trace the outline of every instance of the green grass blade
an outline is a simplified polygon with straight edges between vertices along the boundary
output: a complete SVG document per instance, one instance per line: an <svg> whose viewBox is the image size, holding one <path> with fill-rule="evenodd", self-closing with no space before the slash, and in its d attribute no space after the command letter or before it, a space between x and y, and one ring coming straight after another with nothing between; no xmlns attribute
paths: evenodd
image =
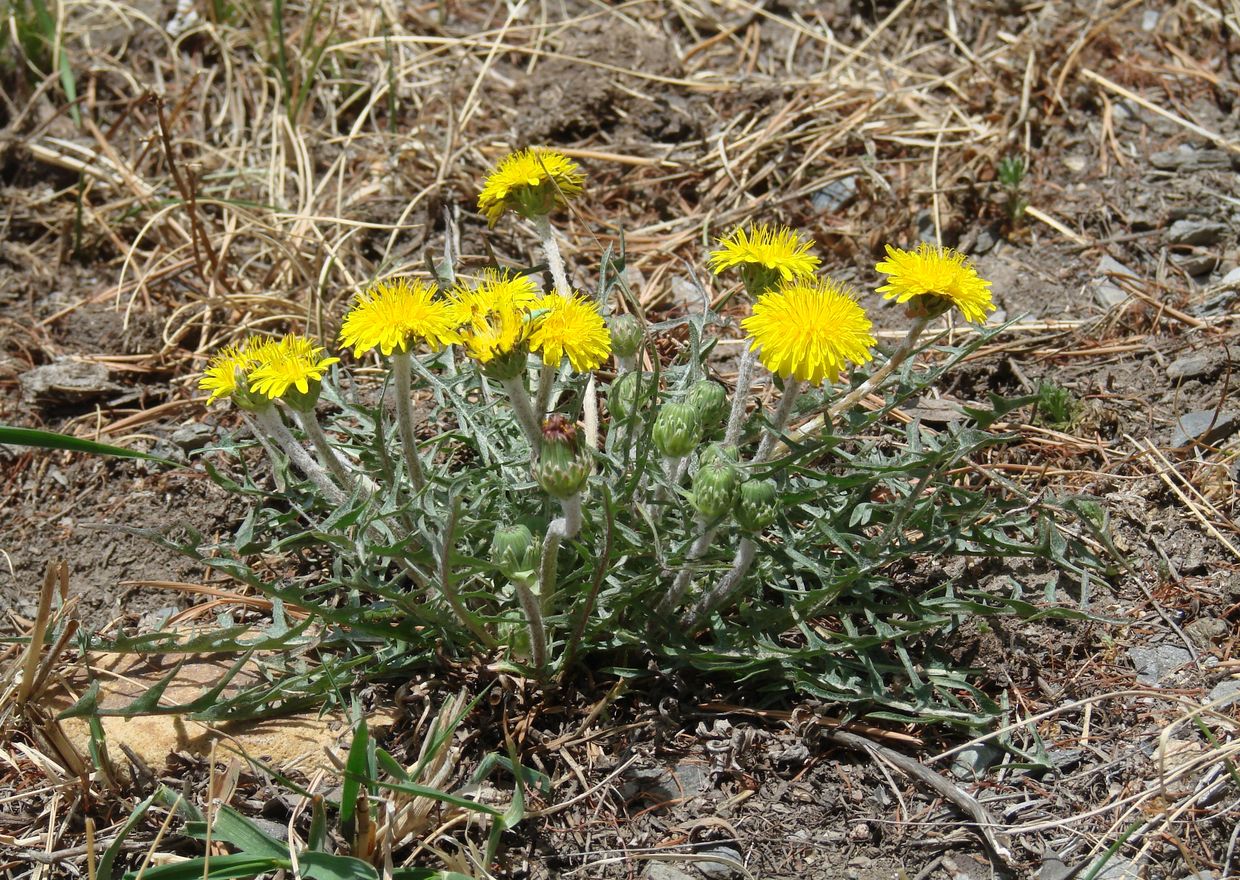
<svg viewBox="0 0 1240 880"><path fill-rule="evenodd" d="M150 461L173 467L180 467L180 463L143 452L62 434L42 430L0 425L0 444L69 451L138 459Z"/></svg>

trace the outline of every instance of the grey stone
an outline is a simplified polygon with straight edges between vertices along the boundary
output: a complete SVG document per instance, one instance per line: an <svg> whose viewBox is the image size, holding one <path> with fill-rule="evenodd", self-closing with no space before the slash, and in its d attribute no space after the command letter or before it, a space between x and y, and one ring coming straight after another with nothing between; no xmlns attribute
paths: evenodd
<svg viewBox="0 0 1240 880"><path fill-rule="evenodd" d="M1214 221L1195 219L1183 219L1173 223L1168 231L1168 240L1171 244L1192 245L1210 245L1216 243L1227 231L1227 225Z"/></svg>
<svg viewBox="0 0 1240 880"><path fill-rule="evenodd" d="M715 857L721 859L730 861L717 861L709 859L695 862L697 869L709 880L729 880L734 877L740 876L742 872L737 866L743 864L740 852L731 846L714 846L697 851L698 855Z"/></svg>
<svg viewBox="0 0 1240 880"><path fill-rule="evenodd" d="M1227 272L1219 282L1219 287L1225 287L1240 286L1240 267L1236 267Z"/></svg>
<svg viewBox="0 0 1240 880"><path fill-rule="evenodd" d="M680 870L665 863L656 861L651 863L645 875L648 880L695 880L691 876Z"/></svg>
<svg viewBox="0 0 1240 880"><path fill-rule="evenodd" d="M1222 368L1224 359L1219 352L1214 351L1192 352L1184 354L1167 366L1167 376L1173 380L1181 380L1211 375L1217 372Z"/></svg>
<svg viewBox="0 0 1240 880"><path fill-rule="evenodd" d="M1208 444L1215 444L1231 436L1240 428L1240 417L1233 411L1217 412L1213 409L1190 412L1182 415L1177 419L1172 437L1172 446L1183 446L1193 440Z"/></svg>
<svg viewBox="0 0 1240 880"><path fill-rule="evenodd" d="M855 197L857 190L857 184L855 174L829 182L811 195L811 202L815 210L821 213L829 213L839 210Z"/></svg>
<svg viewBox="0 0 1240 880"><path fill-rule="evenodd" d="M1232 167L1232 159L1225 151L1216 149L1197 149L1184 143L1174 150L1154 152L1150 157L1150 163L1156 168L1167 171L1208 170L1222 170Z"/></svg>
<svg viewBox="0 0 1240 880"><path fill-rule="evenodd" d="M984 228L978 234L972 250L973 255L979 255L984 254L993 249L997 243L997 238L993 231L989 228Z"/></svg>
<svg viewBox="0 0 1240 880"><path fill-rule="evenodd" d="M1230 678L1219 683L1209 692L1206 701L1215 705L1215 709L1222 709L1240 702L1240 678Z"/></svg>
<svg viewBox="0 0 1240 880"><path fill-rule="evenodd" d="M1172 254L1171 257L1174 264L1190 276L1202 276L1213 272L1219 261L1218 255L1206 252L1193 252L1195 253Z"/></svg>
<svg viewBox="0 0 1240 880"><path fill-rule="evenodd" d="M19 380L25 401L43 404L71 404L84 403L122 391L122 387L110 381L107 367L97 363L64 359L29 370L20 376Z"/></svg>
<svg viewBox="0 0 1240 880"><path fill-rule="evenodd" d="M950 771L956 778L968 781L974 781L983 777L989 769L997 764L1002 760L1004 753L1003 749L990 742L984 742L965 749L957 753L952 762Z"/></svg>
<svg viewBox="0 0 1240 880"><path fill-rule="evenodd" d="M188 452L200 449L207 445L215 435L215 428L210 425L199 422L192 422L180 426L170 437L171 442L184 451Z"/></svg>
<svg viewBox="0 0 1240 880"><path fill-rule="evenodd" d="M1141 876L1140 866L1128 859L1113 855L1106 863L1100 872L1096 874L1094 880L1140 880Z"/></svg>
<svg viewBox="0 0 1240 880"><path fill-rule="evenodd" d="M1151 32L1155 30L1159 22L1160 14L1158 10L1154 9L1147 9L1143 11L1142 20L1142 30L1146 32Z"/></svg>
<svg viewBox="0 0 1240 880"><path fill-rule="evenodd" d="M1159 645L1155 646L1137 647L1129 649L1128 653L1137 674L1137 682L1150 686L1156 686L1163 682L1175 671L1186 664L1191 660L1191 656L1186 649L1170 645Z"/></svg>
<svg viewBox="0 0 1240 880"><path fill-rule="evenodd" d="M678 305L701 311L705 295L702 289L690 279L682 276L674 276L670 282L670 289L672 300Z"/></svg>
<svg viewBox="0 0 1240 880"><path fill-rule="evenodd" d="M1118 285L1112 276L1136 278L1136 274L1131 270L1108 255L1104 255L1098 264L1093 283L1095 301L1100 305L1110 309L1128 300L1129 294Z"/></svg>
<svg viewBox="0 0 1240 880"><path fill-rule="evenodd" d="M1184 625L1183 629L1186 636L1197 646L1204 649L1208 649L1216 643L1221 642L1226 639L1230 632L1230 627L1226 621L1213 617L1200 617ZM1188 570L1186 566L1184 570Z"/></svg>

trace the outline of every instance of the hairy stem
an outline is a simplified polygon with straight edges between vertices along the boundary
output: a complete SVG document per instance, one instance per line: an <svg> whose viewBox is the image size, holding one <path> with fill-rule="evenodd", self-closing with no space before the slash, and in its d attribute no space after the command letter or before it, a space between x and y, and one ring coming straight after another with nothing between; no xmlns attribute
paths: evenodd
<svg viewBox="0 0 1240 880"><path fill-rule="evenodd" d="M741 585L744 577L753 561L757 545L752 538L746 537L741 539L731 568L698 603L693 610L683 620L683 625L686 631L691 633L698 629L708 616L716 609L732 598Z"/></svg>
<svg viewBox="0 0 1240 880"><path fill-rule="evenodd" d="M571 296L571 288L568 282L564 262L554 235L548 215L538 215L534 217L534 222L557 293L565 298Z"/></svg>
<svg viewBox="0 0 1240 880"><path fill-rule="evenodd" d="M773 416L769 430L764 436L752 461L752 465L759 465L768 460L776 442L787 423L795 407L796 402L803 387L804 383L794 378L789 378L785 381L784 392L780 404Z"/></svg>
<svg viewBox="0 0 1240 880"><path fill-rule="evenodd" d="M700 533L688 550L684 563L678 572L672 585L658 606L657 615L668 615L673 613L689 588L692 575L692 563L702 556L710 546L717 531L718 525L708 525L705 521L699 520Z"/></svg>
<svg viewBox="0 0 1240 880"><path fill-rule="evenodd" d="M514 413L521 428L531 446L533 452L536 456L541 445L541 435L540 420L521 377L500 380L513 408Z"/></svg>
<svg viewBox="0 0 1240 880"><path fill-rule="evenodd" d="M549 525L544 539L540 564L539 593L542 609L549 611L553 605L558 579L558 551L562 541L575 537L580 530L582 522L581 495L577 494L570 498L561 500L562 516L553 520Z"/></svg>
<svg viewBox="0 0 1240 880"><path fill-rule="evenodd" d="M411 354L397 350L392 355L392 365L395 381L396 407L399 433L406 466L407 473L415 491L422 489L426 483L417 448L417 440L414 432L411 383Z"/></svg>
<svg viewBox="0 0 1240 880"><path fill-rule="evenodd" d="M756 351L747 346L741 357L738 368L737 384L734 394L730 413L725 433L725 445L737 446L745 415L747 398L751 387L753 370L757 357Z"/></svg>
<svg viewBox="0 0 1240 880"><path fill-rule="evenodd" d="M329 474L295 438L285 425L275 407L268 407L253 413L253 418L259 429L274 441L290 460L323 494L330 503L338 505L347 501L347 494L334 482Z"/></svg>
<svg viewBox="0 0 1240 880"><path fill-rule="evenodd" d="M296 417L315 448L319 461L326 466L337 482L347 490L354 489L354 481L347 472L343 463L323 431L315 414L311 412L297 412Z"/></svg>
<svg viewBox="0 0 1240 880"><path fill-rule="evenodd" d="M538 598L533 593L529 581L523 578L518 578L513 581L525 615L529 633L532 663L540 675L546 664L547 642L542 611Z"/></svg>

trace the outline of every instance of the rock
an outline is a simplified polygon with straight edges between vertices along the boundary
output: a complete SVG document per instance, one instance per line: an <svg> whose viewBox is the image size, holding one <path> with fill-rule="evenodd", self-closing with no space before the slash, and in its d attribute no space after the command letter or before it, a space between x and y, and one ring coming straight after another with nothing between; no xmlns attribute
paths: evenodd
<svg viewBox="0 0 1240 880"><path fill-rule="evenodd" d="M1193 440L1213 445L1231 436L1240 428L1240 416L1235 412L1226 410L1221 412L1211 409L1191 412L1181 415L1177 420L1172 437L1171 445L1176 447L1183 446Z"/></svg>
<svg viewBox="0 0 1240 880"><path fill-rule="evenodd" d="M1143 11L1142 20L1142 30L1146 32L1153 32L1157 27L1161 13L1155 9L1147 9Z"/></svg>
<svg viewBox="0 0 1240 880"><path fill-rule="evenodd" d="M1219 287L1233 287L1240 286L1240 266L1230 270L1219 282Z"/></svg>
<svg viewBox="0 0 1240 880"><path fill-rule="evenodd" d="M717 861L707 859L695 863L698 870L709 880L729 880L740 875L744 872L738 868L743 864L740 852L731 846L714 846L699 850L698 855L722 859Z"/></svg>
<svg viewBox="0 0 1240 880"><path fill-rule="evenodd" d="M960 402L949 399L930 397L924 397L919 399L916 405L906 411L909 416L928 424L944 424L960 421L965 418Z"/></svg>
<svg viewBox="0 0 1240 880"><path fill-rule="evenodd" d="M122 387L110 381L107 368L101 364L90 362L65 359L59 359L53 363L37 367L22 374L18 379L26 402L48 405L81 404L120 392Z"/></svg>
<svg viewBox="0 0 1240 880"><path fill-rule="evenodd" d="M215 437L216 429L210 425L199 422L190 422L179 427L170 437L171 442L185 452L195 451L204 447Z"/></svg>
<svg viewBox="0 0 1240 880"><path fill-rule="evenodd" d="M650 864L645 876L647 880L695 880L691 876L676 868L664 863L655 861Z"/></svg>
<svg viewBox="0 0 1240 880"><path fill-rule="evenodd" d="M1156 168L1167 171L1208 170L1224 170L1232 167L1232 158L1227 152L1217 149L1198 149L1183 143L1175 150L1155 152L1150 157L1150 163Z"/></svg>
<svg viewBox="0 0 1240 880"><path fill-rule="evenodd" d="M1176 381L1212 375L1220 371L1223 365L1224 359L1218 351L1207 351L1205 352L1191 352L1180 356L1167 367L1167 374L1169 378Z"/></svg>
<svg viewBox="0 0 1240 880"><path fill-rule="evenodd" d="M1213 617L1200 617L1184 625L1183 629L1186 636L1199 648L1208 649L1217 643L1221 643L1230 633L1230 627L1226 621Z"/></svg>
<svg viewBox="0 0 1240 880"><path fill-rule="evenodd" d="M1216 709L1220 710L1240 702L1240 677L1225 680L1216 685L1209 693L1206 698L1206 702L1213 704Z"/></svg>
<svg viewBox="0 0 1240 880"><path fill-rule="evenodd" d="M670 282L670 289L671 297L674 303L697 311L701 310L704 300L707 296L700 287L690 279L682 276L674 276Z"/></svg>
<svg viewBox="0 0 1240 880"><path fill-rule="evenodd" d="M1197 276L1206 275L1213 272L1219 261L1217 255L1206 252L1192 252L1194 253L1171 254L1172 262L1190 276Z"/></svg>
<svg viewBox="0 0 1240 880"><path fill-rule="evenodd" d="M1094 876L1094 880L1139 880L1142 876L1140 866L1133 862L1122 857L1113 855L1106 863L1104 867Z"/></svg>
<svg viewBox="0 0 1240 880"><path fill-rule="evenodd" d="M1128 653L1136 671L1138 683L1149 686L1157 686L1168 678L1171 674L1192 660L1188 650L1170 645L1158 645L1145 647L1136 647L1129 649Z"/></svg>
<svg viewBox="0 0 1240 880"><path fill-rule="evenodd" d="M857 191L856 175L850 175L829 182L811 195L811 202L815 210L821 213L831 213L839 210L849 203L856 195Z"/></svg>
<svg viewBox="0 0 1240 880"><path fill-rule="evenodd" d="M975 781L985 776L986 772L1002 760L1004 753L1003 749L988 741L967 748L957 753L952 762L950 771L956 778L967 781Z"/></svg>
<svg viewBox="0 0 1240 880"><path fill-rule="evenodd" d="M993 249L997 243L997 238L994 231L988 227L981 230L978 234L972 250L972 254L977 255L984 254Z"/></svg>
<svg viewBox="0 0 1240 880"><path fill-rule="evenodd" d="M1167 237L1170 244L1209 246L1217 242L1227 231L1227 226L1220 222L1198 219L1185 219L1174 222L1169 229Z"/></svg>
<svg viewBox="0 0 1240 880"><path fill-rule="evenodd" d="M1108 255L1104 255L1099 262L1093 282L1095 301L1100 305L1107 308L1112 308L1126 301L1130 295L1116 283L1113 276L1126 277L1134 280L1137 276L1134 272Z"/></svg>

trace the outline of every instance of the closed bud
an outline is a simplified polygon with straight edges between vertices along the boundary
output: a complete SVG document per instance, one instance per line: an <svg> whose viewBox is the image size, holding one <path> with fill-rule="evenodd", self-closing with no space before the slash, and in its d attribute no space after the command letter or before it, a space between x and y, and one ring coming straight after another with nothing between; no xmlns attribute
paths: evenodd
<svg viewBox="0 0 1240 880"><path fill-rule="evenodd" d="M722 456L715 455L707 459L705 454L693 479L691 503L700 515L708 520L712 520L723 515L733 506L740 480L739 472L736 465Z"/></svg>
<svg viewBox="0 0 1240 880"><path fill-rule="evenodd" d="M528 353L523 343L511 351L496 355L481 367L484 375L497 381L507 381L523 376L527 367Z"/></svg>
<svg viewBox="0 0 1240 880"><path fill-rule="evenodd" d="M719 383L708 379L703 379L694 385L685 400L696 409L704 429L708 431L718 426L721 422L728 406L726 389Z"/></svg>
<svg viewBox="0 0 1240 880"><path fill-rule="evenodd" d="M777 517L777 488L773 480L748 480L741 485L735 512L737 522L748 531L759 532L771 525Z"/></svg>
<svg viewBox="0 0 1240 880"><path fill-rule="evenodd" d="M650 396L653 389L649 375L636 371L628 371L617 377L610 386L607 399L609 411L615 420L626 421L639 411Z"/></svg>
<svg viewBox="0 0 1240 880"><path fill-rule="evenodd" d="M562 415L553 414L544 421L542 429L542 440L539 458L534 470L534 476L543 490L557 499L568 499L579 493L585 485L591 466L590 457L578 447L576 427Z"/></svg>
<svg viewBox="0 0 1240 880"><path fill-rule="evenodd" d="M712 443L705 448L700 457L700 464L704 465L716 461L734 464L738 463L738 451L735 446L722 443Z"/></svg>
<svg viewBox="0 0 1240 880"><path fill-rule="evenodd" d="M608 318L608 324L610 329L612 350L615 355L621 358L628 358L636 355L642 340L643 333L640 321L630 314L618 314Z"/></svg>
<svg viewBox="0 0 1240 880"><path fill-rule="evenodd" d="M529 528L523 525L497 526L492 540L491 557L493 564L511 579L518 573L531 571L534 567L536 557L533 536Z"/></svg>
<svg viewBox="0 0 1240 880"><path fill-rule="evenodd" d="M701 440L702 432L701 422L696 409L688 403L665 403L661 408L653 426L652 439L656 448L661 455L668 458L680 458L692 452Z"/></svg>

